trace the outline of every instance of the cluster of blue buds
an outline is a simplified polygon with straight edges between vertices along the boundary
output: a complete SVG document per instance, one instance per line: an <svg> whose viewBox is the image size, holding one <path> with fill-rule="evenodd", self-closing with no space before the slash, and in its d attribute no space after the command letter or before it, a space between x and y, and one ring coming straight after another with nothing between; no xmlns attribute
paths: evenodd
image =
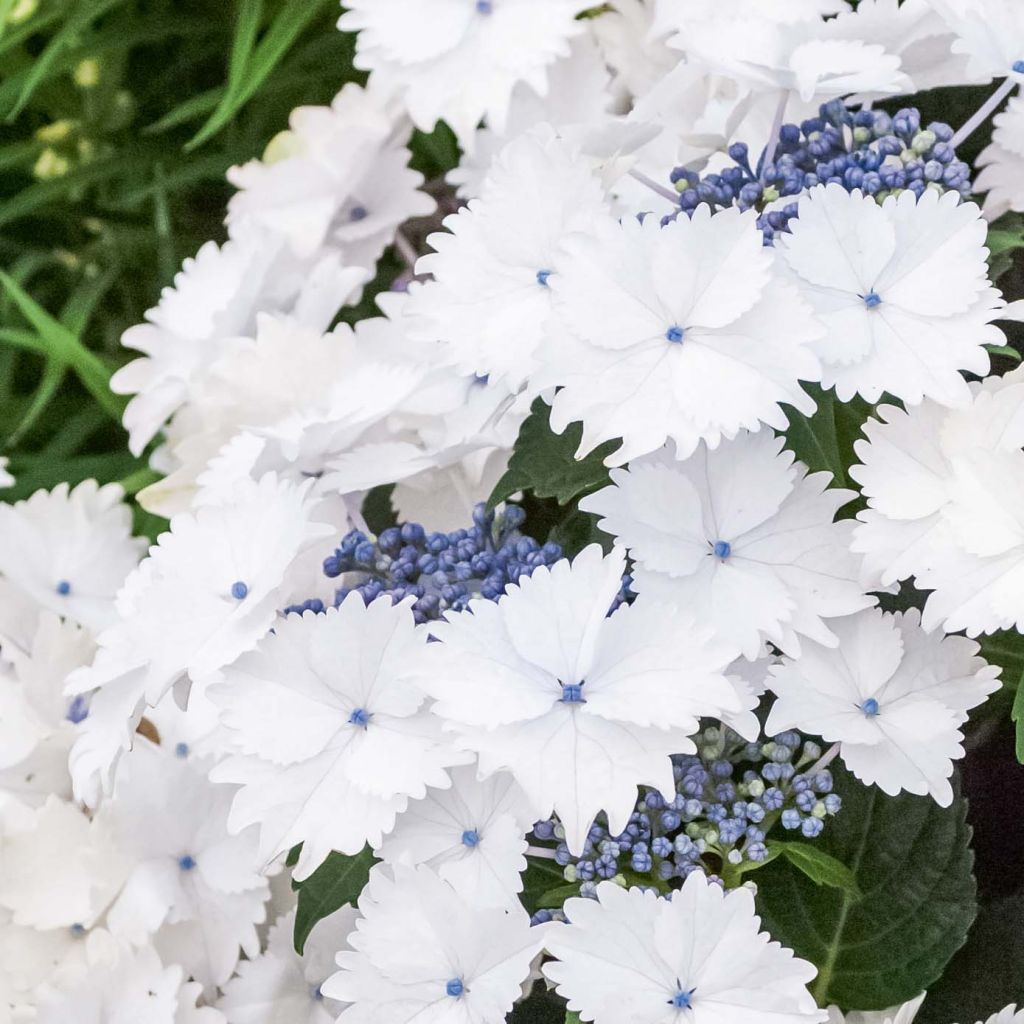
<svg viewBox="0 0 1024 1024"><path fill-rule="evenodd" d="M413 596L413 613L418 623L436 620L447 610L463 610L474 596L494 601L503 594L507 585L531 574L538 567L552 565L563 557L560 545L550 542L542 545L519 531L526 517L520 506L508 505L499 517L480 503L474 508L472 528L428 533L420 523L408 523L386 529L376 538L354 529L343 538L339 547L324 560L323 571L330 578L353 575L335 593L336 606L351 592L359 592L367 603L384 593L396 602ZM323 603L315 599L287 611L323 611Z"/></svg>
<svg viewBox="0 0 1024 1024"><path fill-rule="evenodd" d="M670 178L679 194L680 209L690 215L702 202L717 208L732 206L762 211L758 224L764 234L765 244L771 244L775 234L788 228L789 221L797 214L796 202L782 205L778 200L797 195L817 184L837 183L848 190L859 189L881 202L888 196L909 190L920 196L927 188L958 192L964 199L971 194L970 166L959 159L951 143L954 133L949 125L936 121L923 128L919 111L909 107L892 116L882 111L847 109L840 99L821 105L818 117L781 127L778 145L766 165L766 152L752 168L747 144L737 142L728 148L733 165L722 171L702 176L684 167L674 169Z"/></svg>
<svg viewBox="0 0 1024 1024"><path fill-rule="evenodd" d="M831 773L826 770L806 773L822 755L819 745L795 732L786 732L762 743L748 743L727 727L707 727L696 739L698 754L672 757L677 793L669 802L655 790L643 794L624 832L611 836L603 815L594 823L579 858L571 855L564 841L564 831L555 817L535 824L532 842L553 845L555 861L562 866L566 883L578 883L580 896L593 896L599 881L611 879L663 893L675 887L672 882L700 869L717 881L769 859L768 833L778 826L777 836L796 831L806 839L815 839L823 832L826 820L840 811L842 799L834 793ZM540 910L534 923L551 919L551 910Z"/></svg>

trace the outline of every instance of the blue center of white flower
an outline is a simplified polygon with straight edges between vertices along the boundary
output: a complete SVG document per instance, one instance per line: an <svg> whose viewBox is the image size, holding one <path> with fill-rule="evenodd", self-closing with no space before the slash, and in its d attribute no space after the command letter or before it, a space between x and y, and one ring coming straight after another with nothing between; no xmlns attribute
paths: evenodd
<svg viewBox="0 0 1024 1024"><path fill-rule="evenodd" d="M368 725L369 721L372 716L366 709L360 707L353 710L350 715L348 721L350 724L366 729Z"/></svg>
<svg viewBox="0 0 1024 1024"><path fill-rule="evenodd" d="M249 590L248 586L244 581L238 580L232 584L230 591L233 598L240 601L247 597Z"/></svg>
<svg viewBox="0 0 1024 1024"><path fill-rule="evenodd" d="M729 542L722 540L717 540L713 546L713 553L715 557L725 560L731 556L731 545Z"/></svg>
<svg viewBox="0 0 1024 1024"><path fill-rule="evenodd" d="M668 1002L668 1004L678 1009L687 1009L691 1008L691 1000L694 990L685 991L680 987L679 989Z"/></svg>
<svg viewBox="0 0 1024 1024"><path fill-rule="evenodd" d="M548 282L552 272L551 270L543 269L537 271L536 278L538 284L544 287L548 287Z"/></svg>
<svg viewBox="0 0 1024 1024"><path fill-rule="evenodd" d="M196 866L196 861L191 855L185 854L178 859L178 865L180 869L185 872L192 871Z"/></svg>
<svg viewBox="0 0 1024 1024"><path fill-rule="evenodd" d="M1012 66L1012 71L1019 74L1024 74L1024 59L1021 59L1014 62Z"/></svg>
<svg viewBox="0 0 1024 1024"><path fill-rule="evenodd" d="M310 996L313 1001L319 1002L324 999L323 993L321 987L319 985L311 987Z"/></svg>
<svg viewBox="0 0 1024 1024"><path fill-rule="evenodd" d="M451 978L446 984L446 994L451 997L457 998L463 995L465 988L463 981L459 978Z"/></svg>
<svg viewBox="0 0 1024 1024"><path fill-rule="evenodd" d="M882 302L881 297L873 289L863 296L864 305L869 309L876 309Z"/></svg>
<svg viewBox="0 0 1024 1024"><path fill-rule="evenodd" d="M63 579L58 581L55 587L56 593L61 596L68 596L72 589L69 581Z"/></svg>
<svg viewBox="0 0 1024 1024"><path fill-rule="evenodd" d="M585 703L586 699L583 695L582 691L583 683L568 684L562 683L562 691L561 702L569 704L578 704Z"/></svg>
<svg viewBox="0 0 1024 1024"><path fill-rule="evenodd" d="M482 14L491 14L493 11L493 5L492 0L476 0L476 10Z"/></svg>
<svg viewBox="0 0 1024 1024"><path fill-rule="evenodd" d="M87 931L84 925L76 922L71 925L69 930L73 938L82 938Z"/></svg>
<svg viewBox="0 0 1024 1024"><path fill-rule="evenodd" d="M352 207L349 213L349 221L355 223L361 221L368 216L368 211L364 206L357 204Z"/></svg>
<svg viewBox="0 0 1024 1024"><path fill-rule="evenodd" d="M187 757L190 749L188 744L184 742L178 742L174 749L175 754L178 758L183 759Z"/></svg>
<svg viewBox="0 0 1024 1024"><path fill-rule="evenodd" d="M88 703L86 697L80 694L75 696L70 702L65 716L66 720L76 725L85 720L88 716Z"/></svg>
<svg viewBox="0 0 1024 1024"><path fill-rule="evenodd" d="M685 334L685 330L681 326L674 324L667 329L665 336L670 343L679 344L683 342Z"/></svg>
<svg viewBox="0 0 1024 1024"><path fill-rule="evenodd" d="M470 848L476 847L480 840L479 832L475 829L469 829L462 832L461 839L462 844Z"/></svg>
<svg viewBox="0 0 1024 1024"><path fill-rule="evenodd" d="M880 709L879 703L875 698L871 697L864 700L860 707L865 716L870 717L878 716Z"/></svg>

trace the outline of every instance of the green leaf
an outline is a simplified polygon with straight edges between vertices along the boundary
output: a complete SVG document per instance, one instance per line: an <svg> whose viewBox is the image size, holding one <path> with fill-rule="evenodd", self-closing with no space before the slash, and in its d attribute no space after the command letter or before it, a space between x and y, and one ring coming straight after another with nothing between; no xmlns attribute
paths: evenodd
<svg viewBox="0 0 1024 1024"><path fill-rule="evenodd" d="M812 471L826 471L832 473L834 486L847 487L851 484L847 474L848 468L857 461L853 445L862 435L862 427L873 407L857 397L850 403L839 402L833 391L823 391L818 385L804 384L805 389L816 400L817 410L810 418L789 406L784 406L790 427L785 431L786 445ZM843 514L851 516L856 512L856 507L851 504Z"/></svg>
<svg viewBox="0 0 1024 1024"><path fill-rule="evenodd" d="M1015 724L1015 749L1017 760L1024 765L1024 675L1019 680L1011 712L1011 719Z"/></svg>
<svg viewBox="0 0 1024 1024"><path fill-rule="evenodd" d="M843 800L843 810L817 842L823 851L847 866L863 895L863 899L816 884L788 859L781 857L758 874L758 901L766 929L775 938L818 966L819 974L811 989L821 1006L832 1002L844 1009L877 1010L907 1001L932 985L964 941L977 910L965 801L958 797L945 809L929 797L905 794L891 799L875 787L863 786L842 768L835 770L836 787Z"/></svg>
<svg viewBox="0 0 1024 1024"><path fill-rule="evenodd" d="M63 361L51 358L47 360L42 378L33 395L30 406L20 419L17 427L6 440L5 447L9 449L17 445L21 440L33 427L56 394L67 372L67 366Z"/></svg>
<svg viewBox="0 0 1024 1024"><path fill-rule="evenodd" d="M346 856L334 851L304 882L292 882L299 893L294 932L294 945L297 952L301 955L310 934L317 923L347 904L355 903L367 882L371 869L376 859L368 845L358 855Z"/></svg>
<svg viewBox="0 0 1024 1024"><path fill-rule="evenodd" d="M995 345L985 345L986 350L992 355L1008 358L1019 364L1022 360L1022 356L1016 349L1008 345L999 346Z"/></svg>
<svg viewBox="0 0 1024 1024"><path fill-rule="evenodd" d="M1010 212L997 219L989 229L986 240L986 245L989 251L989 268L990 276L993 281L997 280L1012 267L1014 253L1024 247L1024 217L1017 213Z"/></svg>
<svg viewBox="0 0 1024 1024"><path fill-rule="evenodd" d="M527 856L527 869L523 876L524 887L521 897L526 908L532 913L542 906L541 901L546 893L565 884L563 869L553 860Z"/></svg>
<svg viewBox="0 0 1024 1024"><path fill-rule="evenodd" d="M282 9L246 62L244 73L237 74L233 86L231 81L211 116L185 146L187 152L195 149L220 131L252 97L283 58L305 28L323 11L323 0L305 0L301 3L288 3Z"/></svg>
<svg viewBox="0 0 1024 1024"><path fill-rule="evenodd" d="M553 433L549 425L550 409L539 397L533 403L530 414L522 424L507 471L498 482L488 502L488 507L492 508L518 491L529 491L539 498L555 498L562 506L581 495L597 489L608 481L608 471L602 460L619 446L617 441L607 442L580 460L575 457L582 435L582 424L571 424L562 435Z"/></svg>
<svg viewBox="0 0 1024 1024"><path fill-rule="evenodd" d="M565 1024L581 1024L581 1019L579 1014L573 1011L566 1010Z"/></svg>
<svg viewBox="0 0 1024 1024"><path fill-rule="evenodd" d="M816 845L804 843L772 840L768 844L770 850L775 850L812 881L816 884L842 890L853 899L858 901L863 898L855 877L848 867Z"/></svg>
<svg viewBox="0 0 1024 1024"><path fill-rule="evenodd" d="M71 367L96 400L113 418L120 421L122 410L122 401L109 390L110 371L95 353L86 348L75 335L34 301L11 277L0 271L0 283L24 317L36 331L46 353Z"/></svg>

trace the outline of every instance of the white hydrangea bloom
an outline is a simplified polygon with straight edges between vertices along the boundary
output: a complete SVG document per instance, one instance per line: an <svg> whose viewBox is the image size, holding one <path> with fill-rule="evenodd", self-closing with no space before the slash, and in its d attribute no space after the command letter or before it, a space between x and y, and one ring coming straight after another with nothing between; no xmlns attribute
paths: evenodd
<svg viewBox="0 0 1024 1024"><path fill-rule="evenodd" d="M177 516L124 586L118 597L119 621L98 636L99 650L94 664L71 675L68 692L82 695L96 689L72 752L72 771L77 795L93 803L99 782L109 788L111 771L122 750L129 746L144 704L155 705L176 682L208 678L257 643L277 616L287 571L298 555L332 529L310 519L309 483L296 486L268 474L259 481L242 481L235 490L232 503Z"/></svg>
<svg viewBox="0 0 1024 1024"><path fill-rule="evenodd" d="M138 455L179 408L192 398L194 389L201 384L208 368L236 338L252 336L258 313L287 315L300 325L325 330L339 308L351 299L369 276L365 268L345 266L336 253L318 254L302 261L292 254L283 239L258 228L238 228L223 246L208 241L193 258L186 259L172 286L163 290L159 304L145 313L146 322L129 328L122 337L124 347L145 353L118 370L111 379L111 387L116 393L134 395L123 414L132 453Z"/></svg>
<svg viewBox="0 0 1024 1024"><path fill-rule="evenodd" d="M0 457L0 489L5 489L14 486L15 480L8 468L9 461L9 457Z"/></svg>
<svg viewBox="0 0 1024 1024"><path fill-rule="evenodd" d="M41 807L21 813L8 813L0 828L0 906L12 911L12 923L42 930L92 926L113 894L117 879L111 864L111 851L97 832L97 828L78 806L51 795Z"/></svg>
<svg viewBox="0 0 1024 1024"><path fill-rule="evenodd" d="M1012 76L1024 81L1024 67L1014 67L1024 60L1024 8L1014 0L928 0L929 4L940 14L957 38L951 46L954 53L966 55L969 60L968 68L974 77L987 79Z"/></svg>
<svg viewBox="0 0 1024 1024"><path fill-rule="evenodd" d="M351 593L339 607L322 614L290 615L252 652L224 671L224 682L211 689L211 695L223 710L223 720L238 754L222 762L213 772L215 780L242 784L232 809L232 828L259 823L261 854L266 861L303 842L294 877L307 878L332 850L355 855L368 842L377 847L409 800L426 796L428 786L444 789L451 784L445 768L468 759L456 753L441 735L440 722L427 711L424 693L417 687L426 635L416 630L409 606L393 606L388 595L366 605L360 593Z"/></svg>
<svg viewBox="0 0 1024 1024"><path fill-rule="evenodd" d="M544 943L544 929L531 928L526 912L482 907L468 901L427 867L376 868L358 901L361 916L348 940L352 950L338 953L339 971L323 985L323 995L352 1004L337 1019L344 1024L403 1024L416 1018L442 1024L461 1024L470 1020L482 1024L501 1024L520 993L533 961Z"/></svg>
<svg viewBox="0 0 1024 1024"><path fill-rule="evenodd" d="M991 221L1008 211L1024 212L1024 97L1012 96L1005 109L995 116L991 144L982 151L976 163L980 171L973 185L978 193L986 193L984 204L985 216Z"/></svg>
<svg viewBox="0 0 1024 1024"><path fill-rule="evenodd" d="M854 534L853 549L864 553L866 565L887 584L914 576L917 588L930 591L922 621L927 630L941 624L948 633L963 629L973 636L1023 623L1024 533L1015 483L1024 473L1024 384L1020 370L970 386L972 403L963 410L945 410L928 402L907 412L884 405L878 409L882 424L870 419L865 426L866 439L855 446L862 465L851 467L851 475L861 484L869 503Z"/></svg>
<svg viewBox="0 0 1024 1024"><path fill-rule="evenodd" d="M184 984L182 967L175 965L164 967L155 951L148 947L135 951L123 950L110 962L95 965L72 987L53 990L40 1000L36 1020L40 1024L65 1024L72 1019L78 1024L216 1024L224 1019L214 1010L212 1015L188 1007L189 1001L194 1005L195 986Z"/></svg>
<svg viewBox="0 0 1024 1024"><path fill-rule="evenodd" d="M829 1013L828 1024L912 1024L927 994L923 993L916 998L896 1007L879 1011L853 1011L844 1015L837 1007L832 1006L828 1008Z"/></svg>
<svg viewBox="0 0 1024 1024"><path fill-rule="evenodd" d="M604 558L598 545L590 545L570 564L567 559L524 578L496 603L473 599L468 610L431 625L431 632L441 643L428 645L422 685L437 702L433 710L457 733L461 744L478 754L483 775L506 768L528 794L536 820L558 813L570 850L579 851L597 812L607 811L612 835L622 832L635 806L638 785L649 785L663 793L675 792L669 754L691 751L700 716L745 710L735 686L722 674L734 652L711 638L709 630L694 628L674 607L645 602L608 612L619 590L626 562L621 549Z"/></svg>
<svg viewBox="0 0 1024 1024"><path fill-rule="evenodd" d="M415 126L430 133L439 119L448 122L464 147L471 145L474 132L482 119L502 133L513 91L521 81L541 95L546 95L546 71L556 58L568 55L570 41L585 30L575 16L589 6L585 0L358 0L351 0L337 26L344 31L357 31L355 66L372 72L372 78L385 92L396 91Z"/></svg>
<svg viewBox="0 0 1024 1024"><path fill-rule="evenodd" d="M910 91L911 83L900 67L900 58L878 44L834 35L820 18L784 22L756 13L739 19L725 11L712 18L697 18L668 43L684 51L689 59L754 91L792 92L805 102L819 102L853 93L876 93L886 95Z"/></svg>
<svg viewBox="0 0 1024 1024"><path fill-rule="evenodd" d="M431 215L436 205L433 199L419 189L425 179L407 166L411 155L400 137L409 133L388 98L375 89L348 83L327 107L298 107L290 115L290 130L276 137L263 160L254 160L228 171L228 180L240 190L229 203L228 224L232 231L253 223L287 239L296 255L307 259L324 247L337 251L344 265L371 269L394 237L396 229L409 218Z"/></svg>
<svg viewBox="0 0 1024 1024"><path fill-rule="evenodd" d="M425 342L441 341L452 362L461 373L487 375L517 391L538 366L553 304L552 280L562 272L568 238L576 233L593 231L596 225L610 218L604 192L589 162L545 125L511 142L498 156L483 186L481 197L444 221L449 233L432 234L427 241L436 251L418 260L417 272L432 275L434 280L415 290L406 311L411 336Z"/></svg>
<svg viewBox="0 0 1024 1024"><path fill-rule="evenodd" d="M917 610L891 616L872 609L831 623L840 643L836 651L808 641L799 660L786 660L770 669L768 684L777 697L765 726L768 736L793 728L822 736L828 743L840 743L843 762L866 785L876 785L892 796L902 791L931 796L943 807L952 804L953 761L964 756L962 727L970 709L984 702L999 687L998 670L976 657L979 646L966 638L923 632Z"/></svg>
<svg viewBox="0 0 1024 1024"><path fill-rule="evenodd" d="M527 869L525 833L534 826L529 801L511 775L500 771L480 782L475 765L457 767L451 770L451 788L439 790L431 789L423 799L411 801L407 809L397 817L393 831L385 837L378 853L386 863L427 864L469 901L482 906L517 906L516 894L522 890L521 873Z"/></svg>
<svg viewBox="0 0 1024 1024"><path fill-rule="evenodd" d="M631 588L644 597L677 604L753 661L767 640L796 658L802 634L830 647L837 643L823 619L850 614L874 603L864 592L859 559L848 550L854 522L833 520L838 509L856 496L852 491L828 488L829 474L806 474L806 468L782 449L784 441L763 430L755 434L743 433L712 451L702 444L690 459L680 462L668 450L634 461L629 468L612 470L612 485L579 501L580 509L600 515L599 525L630 550L633 561Z"/></svg>
<svg viewBox="0 0 1024 1024"><path fill-rule="evenodd" d="M255 926L264 920L264 903L269 895L266 879L261 875L255 829L232 837L226 828L234 789L209 782L210 764L140 741L122 762L111 796L100 806L95 821L123 864L123 886L107 915L110 932L137 946L147 943L153 937L168 961L178 963L208 990L229 979L243 950L252 957L260 948Z"/></svg>
<svg viewBox="0 0 1024 1024"><path fill-rule="evenodd" d="M799 201L799 216L790 223L791 233L779 235L778 246L800 289L829 331L815 346L824 366L822 385L835 388L839 399L849 401L856 393L875 403L884 391L914 405L929 397L945 405L965 405L971 396L961 370L983 375L990 369L985 344L1005 344L1004 335L992 323L1006 306L999 293L989 284L985 248L986 225L976 204L961 202L958 193L926 190L919 200L909 189L880 205L872 197L833 184L812 189Z"/></svg>
<svg viewBox="0 0 1024 1024"><path fill-rule="evenodd" d="M132 537L131 509L123 502L124 490L117 484L100 485L94 480L86 480L73 488L62 482L50 491L38 490L29 499L12 504L0 504L0 572L7 581L39 606L93 629L101 629L115 620L114 597L129 573L136 567L145 545L144 539Z"/></svg>
<svg viewBox="0 0 1024 1024"><path fill-rule="evenodd" d="M270 930L266 949L259 957L241 962L236 975L224 985L224 994L216 1005L229 1024L334 1024L346 1004L324 996L321 986L335 971L335 955L346 947L346 942L355 925L357 913L354 907L345 906L317 922L306 941L302 957L295 951L293 943L295 911L290 911L277 920Z"/></svg>
<svg viewBox="0 0 1024 1024"><path fill-rule="evenodd" d="M751 892L743 888L727 893L698 871L690 874L682 887L666 899L637 888L626 889L608 880L597 885L597 899L569 899L564 906L570 923L549 925L545 945L556 960L546 963L542 970L581 1018L600 1024L660 1024L689 1018L704 1024L752 1024L769 1019L792 1024L827 1021L827 1012L818 1008L806 987L817 970L761 932Z"/></svg>
<svg viewBox="0 0 1024 1024"><path fill-rule="evenodd" d="M774 256L755 226L756 214L731 208L712 215L702 204L691 219L683 216L662 227L656 217L599 226L593 237L575 237L567 246L570 254L550 281L559 322L549 334L543 366L533 381L533 387L562 386L553 399L551 422L557 432L578 419L584 422L580 458L603 442L621 437L624 444L606 460L618 465L674 440L681 458L690 455L702 439L712 447L743 429L757 430L762 423L783 429L787 424L780 401L810 413L814 404L797 382L818 379L820 370L811 346L823 332L794 286L777 274Z"/></svg>
<svg viewBox="0 0 1024 1024"><path fill-rule="evenodd" d="M71 783L67 763L77 724L89 713L86 697L67 698L64 693L65 681L70 672L91 662L95 651L93 639L87 630L50 612L38 615L38 624L29 649L22 652L14 643L5 647L3 652L11 662L11 675L0 674L0 791L33 806L44 801L51 794L70 799Z"/></svg>

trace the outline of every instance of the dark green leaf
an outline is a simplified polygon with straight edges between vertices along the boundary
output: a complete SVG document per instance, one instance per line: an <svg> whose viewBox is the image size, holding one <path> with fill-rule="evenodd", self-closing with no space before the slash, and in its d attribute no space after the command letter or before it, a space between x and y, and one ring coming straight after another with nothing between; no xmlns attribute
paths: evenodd
<svg viewBox="0 0 1024 1024"><path fill-rule="evenodd" d="M813 471L826 471L832 473L834 486L850 487L847 469L857 461L854 449L854 442L862 436L861 428L872 408L858 397L848 404L837 401L834 391L824 391L816 385L804 384L805 389L816 401L817 411L809 417L788 406L784 406L790 426L785 432L786 446ZM857 509L850 505L845 514L852 516Z"/></svg>
<svg viewBox="0 0 1024 1024"><path fill-rule="evenodd" d="M855 900L859 901L863 896L857 884L857 880L849 868L840 861L826 852L819 846L806 843L776 841L769 841L769 850L776 850L787 860L816 884L842 890Z"/></svg>
<svg viewBox="0 0 1024 1024"><path fill-rule="evenodd" d="M581 1019L578 1013L567 1010L565 1018L565 1024L581 1024Z"/></svg>
<svg viewBox="0 0 1024 1024"><path fill-rule="evenodd" d="M1011 712L1011 719L1015 724L1015 750L1018 761L1024 765L1024 675L1018 681L1017 688Z"/></svg>
<svg viewBox="0 0 1024 1024"><path fill-rule="evenodd" d="M367 846L356 856L346 856L334 851L304 882L292 882L299 894L294 933L295 950L301 955L310 934L317 923L347 904L355 903L366 883L375 860L372 850Z"/></svg>
<svg viewBox="0 0 1024 1024"><path fill-rule="evenodd" d="M1018 363L1022 361L1022 356L1016 349L1008 345L999 346L993 345L985 345L986 350L992 355L1008 358Z"/></svg>
<svg viewBox="0 0 1024 1024"><path fill-rule="evenodd" d="M527 857L528 867L523 876L524 887L521 897L524 904L529 911L533 912L540 908L543 895L563 885L565 880L562 868L553 860L531 857Z"/></svg>
<svg viewBox="0 0 1024 1024"><path fill-rule="evenodd" d="M563 505L581 495L596 489L608 481L608 470L602 461L618 447L618 442L607 442L581 460L575 457L582 435L582 424L571 424L562 435L554 434L549 425L550 408L539 398L534 401L530 414L521 427L507 471L498 482L488 502L488 507L492 508L516 492L529 491L539 498L554 498Z"/></svg>
<svg viewBox="0 0 1024 1024"><path fill-rule="evenodd" d="M822 850L847 865L864 897L860 900L816 884L782 856L758 874L758 900L766 929L775 938L818 966L819 974L811 989L822 1006L832 1002L847 1010L878 1010L909 1000L932 985L965 938L976 913L976 887L971 872L972 864L965 801L958 797L950 808L941 808L930 798L905 794L891 799L875 787L863 786L841 768L834 773L844 808L819 840Z"/></svg>

